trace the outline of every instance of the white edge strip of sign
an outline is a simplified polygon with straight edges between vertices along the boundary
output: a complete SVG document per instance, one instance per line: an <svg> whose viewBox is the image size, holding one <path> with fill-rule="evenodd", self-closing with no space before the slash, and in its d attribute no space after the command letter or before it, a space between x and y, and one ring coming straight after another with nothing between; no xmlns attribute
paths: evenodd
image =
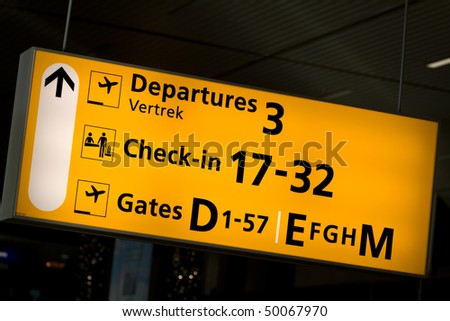
<svg viewBox="0 0 450 321"><path fill-rule="evenodd" d="M35 133L28 191L31 202L39 209L45 211L53 211L62 205L66 197L75 122L79 84L79 79L75 70L67 64L57 63L48 67L43 74L42 79ZM64 78L61 71L57 72L62 68L68 77Z"/></svg>

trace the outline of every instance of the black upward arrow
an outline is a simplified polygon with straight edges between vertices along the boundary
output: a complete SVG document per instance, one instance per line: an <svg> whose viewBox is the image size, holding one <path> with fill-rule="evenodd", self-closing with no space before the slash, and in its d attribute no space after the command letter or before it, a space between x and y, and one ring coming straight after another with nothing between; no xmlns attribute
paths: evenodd
<svg viewBox="0 0 450 321"><path fill-rule="evenodd" d="M73 92L75 84L63 68L64 67L61 67L45 79L45 86L46 86L52 82L56 79L57 79L56 93L55 96L60 98L62 93L63 81L65 80L66 82L72 90Z"/></svg>

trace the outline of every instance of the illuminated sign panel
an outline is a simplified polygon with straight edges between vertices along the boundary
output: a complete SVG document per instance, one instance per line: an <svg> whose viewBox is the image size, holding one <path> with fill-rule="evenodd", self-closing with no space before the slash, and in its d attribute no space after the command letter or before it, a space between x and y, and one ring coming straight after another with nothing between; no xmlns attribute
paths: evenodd
<svg viewBox="0 0 450 321"><path fill-rule="evenodd" d="M32 48L22 55L18 81L25 84L16 99L12 137L17 143L10 149L3 210L3 219L26 220L106 232L279 256L336 263L420 275L426 274L431 214L437 124L433 122L316 101L170 73Z"/></svg>

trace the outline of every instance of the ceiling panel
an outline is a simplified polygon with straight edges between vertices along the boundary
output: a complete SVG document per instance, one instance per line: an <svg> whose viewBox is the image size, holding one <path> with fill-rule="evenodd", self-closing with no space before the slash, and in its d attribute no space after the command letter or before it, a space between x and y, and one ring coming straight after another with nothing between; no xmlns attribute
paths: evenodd
<svg viewBox="0 0 450 321"><path fill-rule="evenodd" d="M78 0L74 9L74 19L89 19L98 23L105 23L112 24L126 28L136 28L147 31L209 44L213 46L221 46L263 55L269 55L292 46L363 20L402 5L403 0L375 1L363 1L356 7L353 2L320 1L257 0L249 1L232 0L162 1L137 1L131 6L124 0L116 1L113 7L109 1L94 2L85 0ZM128 10L116 10L122 7Z"/></svg>
<svg viewBox="0 0 450 321"><path fill-rule="evenodd" d="M206 77L211 77L216 74L221 73L238 64L244 64L253 59L254 55L201 44L183 41L137 30L125 30L118 27L107 25L96 25L87 21L73 21L71 25L72 30L67 47L67 51L79 54L85 55L132 64L201 76Z"/></svg>
<svg viewBox="0 0 450 321"><path fill-rule="evenodd" d="M316 39L285 52L277 56L295 61L309 63L316 65L367 75L371 75L387 79L398 79L400 70L403 12L402 8L398 8L374 19L368 19L344 29Z"/></svg>
<svg viewBox="0 0 450 321"><path fill-rule="evenodd" d="M275 59L266 59L258 63L223 77L226 81L233 81L267 89L275 90L311 98L365 108L388 112L395 112L397 103L398 83L391 81L333 69L305 63L301 64L293 62Z"/></svg>
<svg viewBox="0 0 450 321"><path fill-rule="evenodd" d="M450 55L450 43L449 39L450 29L450 24L449 20L450 10L448 1L432 1L419 1L412 6L409 16L408 23L407 52L405 74L405 80L409 83L419 84L422 86L441 90L450 93L450 67L445 68L433 69L426 68L426 64L438 60L449 57Z"/></svg>

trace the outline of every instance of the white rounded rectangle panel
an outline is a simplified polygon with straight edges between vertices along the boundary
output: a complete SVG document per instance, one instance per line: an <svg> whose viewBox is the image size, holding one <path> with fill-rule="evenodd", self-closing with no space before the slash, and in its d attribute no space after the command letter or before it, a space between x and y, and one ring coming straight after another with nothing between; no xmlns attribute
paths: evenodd
<svg viewBox="0 0 450 321"><path fill-rule="evenodd" d="M41 85L37 120L34 141L30 177L28 191L31 202L39 209L45 211L51 211L57 209L64 202L66 195L70 164L71 154L79 87L79 79L75 70L67 64L58 63L50 66L44 72Z"/></svg>

